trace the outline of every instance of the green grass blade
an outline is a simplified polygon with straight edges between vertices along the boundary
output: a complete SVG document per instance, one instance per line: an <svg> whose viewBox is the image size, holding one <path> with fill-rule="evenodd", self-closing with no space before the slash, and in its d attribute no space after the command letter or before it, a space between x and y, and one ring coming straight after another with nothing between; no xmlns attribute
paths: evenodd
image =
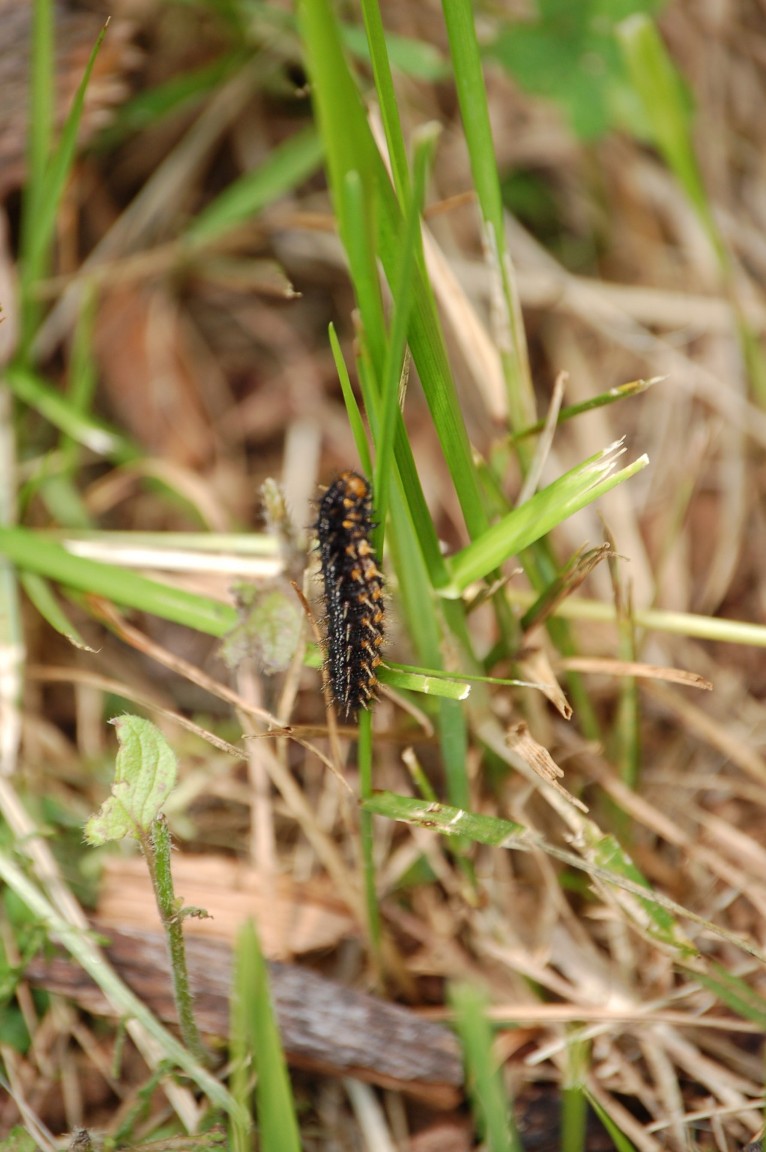
<svg viewBox="0 0 766 1152"><path fill-rule="evenodd" d="M612 1119L598 1100L586 1089L586 1094L588 1101L612 1140L616 1152L636 1152L633 1144L622 1132L618 1126Z"/></svg>
<svg viewBox="0 0 766 1152"><path fill-rule="evenodd" d="M362 0L362 11L374 81L382 118L386 141L396 192L400 205L408 202L410 180L403 134L389 60L389 46L387 42L377 0Z"/></svg>
<svg viewBox="0 0 766 1152"><path fill-rule="evenodd" d="M690 973L692 978L710 991L740 1017L753 1022L761 1029L766 1031L766 999L743 980L717 963L711 962L709 971L704 974L693 968Z"/></svg>
<svg viewBox="0 0 766 1152"><path fill-rule="evenodd" d="M167 585L115 566L75 556L56 543L34 532L20 528L0 527L0 553L20 568L88 594L102 597L119 605L147 612L214 636L223 636L237 625L237 612L232 606Z"/></svg>
<svg viewBox="0 0 766 1152"><path fill-rule="evenodd" d="M578 416L627 398L639 395L658 383L662 382L667 377L653 377L647 380L638 379L610 389L606 392L590 398L580 403L564 406L559 411L556 423L557 427ZM543 432L546 420L542 419L513 433L511 439L515 441Z"/></svg>
<svg viewBox="0 0 766 1152"><path fill-rule="evenodd" d="M470 693L470 684L460 677L445 678L446 674L433 670L409 669L405 666L400 665L393 667L387 666L381 675L380 680L394 688L416 692L443 699L466 700Z"/></svg>
<svg viewBox="0 0 766 1152"><path fill-rule="evenodd" d="M495 272L501 287L504 311L503 321L509 337L509 347L501 340L501 357L508 391L509 409L512 427L521 428L535 420L536 411L519 300L505 237L504 215L480 51L475 31L474 6L470 0L443 0L442 7L448 35L458 97L474 183L486 231L496 264Z"/></svg>
<svg viewBox="0 0 766 1152"><path fill-rule="evenodd" d="M19 273L20 338L16 355L18 359L27 355L40 311L39 305L31 299L31 284L42 274L43 268L35 268L32 257L45 186L45 174L51 151L53 135L53 111L55 97L53 79L55 75L53 5L52 0L34 0L31 42L31 58L29 104L29 126L27 136L27 178L23 189Z"/></svg>
<svg viewBox="0 0 766 1152"><path fill-rule="evenodd" d="M518 553L540 539L565 519L648 465L648 458L644 455L622 470L613 473L614 458L623 449L617 444L591 457L530 498L525 504L510 513L449 561L452 578L450 588L442 591L447 596L460 596L472 582L484 578L511 556Z"/></svg>
<svg viewBox="0 0 766 1152"><path fill-rule="evenodd" d="M54 152L50 153L51 132L48 120L52 97L52 78L55 74L49 39L52 35L52 11L48 0L37 0L35 10L34 58L32 86L32 122L30 150L29 195L25 200L20 269L21 334L16 363L28 362L31 345L41 311L40 304L33 298L33 286L45 273L59 206L74 158L78 132L83 112L86 91L105 30L101 31L92 50L82 79L63 127L60 142ZM35 125L36 115L41 116L42 126Z"/></svg>
<svg viewBox="0 0 766 1152"><path fill-rule="evenodd" d="M74 404L35 373L18 365L8 367L5 378L17 399L36 411L68 437L97 455L123 462L138 455L136 449L117 431L98 421Z"/></svg>
<svg viewBox="0 0 766 1152"><path fill-rule="evenodd" d="M329 337L332 354L338 375L351 430L354 441L364 473L369 477L372 472L372 466L365 424L351 381L334 325L330 323L329 330Z"/></svg>
<svg viewBox="0 0 766 1152"><path fill-rule="evenodd" d="M636 13L617 26L618 37L633 85L640 98L650 126L654 142L695 209L723 268L728 265L728 257L710 207L693 145L693 118L691 100L652 20L642 13Z"/></svg>
<svg viewBox="0 0 766 1152"><path fill-rule="evenodd" d="M449 997L455 1016L455 1025L462 1044L466 1073L466 1080L479 1133L489 1152L521 1152L521 1146L513 1119L512 1101L508 1099L492 1049L492 1031L486 1016L487 997L475 987L463 983L450 987Z"/></svg>
<svg viewBox="0 0 766 1152"><path fill-rule="evenodd" d="M251 1051L257 1076L255 1089L259 1134L259 1148L264 1152L300 1152L301 1146L291 1086L270 994L268 972L253 922L248 922L242 927L237 939L232 1007L232 1032L236 1038L235 1047L241 1060ZM243 1074L241 1066L237 1075L238 1095L243 1095ZM245 1100L240 1098L239 1105L245 1105Z"/></svg>
<svg viewBox="0 0 766 1152"><path fill-rule="evenodd" d="M359 336L360 351L357 357L361 383L372 419L376 416L378 398L380 394L387 341L386 325L375 242L374 205L368 198L364 181L360 172L353 169L344 173L342 194L345 221L344 228L346 251L361 322Z"/></svg>
<svg viewBox="0 0 766 1152"><path fill-rule="evenodd" d="M320 129L325 145L330 184L341 236L347 249L349 244L349 210L346 191L347 173L358 171L365 199L377 227L379 256L391 286L395 281L404 225L403 213L373 139L361 100L344 56L334 13L327 0L302 0L297 9ZM409 342L435 426L471 536L483 531L487 523L476 476L471 450L449 367L433 296L421 259L417 259ZM401 459L401 438L396 435L397 461L410 499L410 480L420 487L417 476L404 476L406 462Z"/></svg>
<svg viewBox="0 0 766 1152"><path fill-rule="evenodd" d="M274 149L258 168L246 173L227 187L213 202L200 212L185 234L185 241L193 245L202 245L210 242L248 221L265 207L299 185L316 171L321 163L323 151L321 142L313 126L296 133Z"/></svg>
<svg viewBox="0 0 766 1152"><path fill-rule="evenodd" d="M435 134L431 132L418 139L415 150L413 188L408 197L404 230L392 293L395 304L387 346L383 374L382 408L377 435L376 474L376 506L379 524L376 542L378 554L382 555L384 534L389 498L389 480L394 453L397 424L400 416L400 383L404 369L409 325L414 299L414 271L419 250L420 220L425 194L426 180L436 142Z"/></svg>
<svg viewBox="0 0 766 1152"><path fill-rule="evenodd" d="M41 577L32 573L27 572L21 574L20 581L25 592L38 612L48 624L77 648L90 652L95 651L87 645L79 632L69 619L56 598L47 581Z"/></svg>
<svg viewBox="0 0 766 1152"><path fill-rule="evenodd" d="M561 1152L585 1152L587 1133L587 1100L583 1088L590 1047L586 1041L573 1036L568 1041L566 1050L567 1062L564 1081L562 1087Z"/></svg>

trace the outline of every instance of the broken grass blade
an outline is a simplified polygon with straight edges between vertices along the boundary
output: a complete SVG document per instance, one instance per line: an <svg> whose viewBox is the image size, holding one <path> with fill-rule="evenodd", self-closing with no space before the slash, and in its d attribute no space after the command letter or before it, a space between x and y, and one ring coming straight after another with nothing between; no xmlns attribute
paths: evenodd
<svg viewBox="0 0 766 1152"><path fill-rule="evenodd" d="M465 700L470 693L470 685L461 677L446 678L435 671L432 673L427 671L411 670L403 666L387 666L381 671L380 680L393 688L417 692L426 695L455 700Z"/></svg>
<svg viewBox="0 0 766 1152"><path fill-rule="evenodd" d="M571 405L563 406L558 414L557 426L561 426L565 422L580 415L629 397L637 396L656 384L664 381L668 377L662 376L657 376L647 379L638 379L615 387L583 402ZM542 432L546 421L542 419L510 435L510 440L514 442Z"/></svg>
<svg viewBox="0 0 766 1152"><path fill-rule="evenodd" d="M439 590L446 598L459 598L473 582L483 579L510 557L524 550L570 516L643 469L649 463L647 455L643 455L626 467L614 473L615 460L624 450L623 441L618 441L568 472L490 528L448 562L452 578L447 588Z"/></svg>
<svg viewBox="0 0 766 1152"><path fill-rule="evenodd" d="M664 909L677 918L687 920L703 931L727 942L766 965L766 953L749 940L720 926L671 899L624 874L616 872L547 841L537 833L519 824L496 817L483 815L439 803L428 802L381 790L362 803L362 808L374 814L433 830L443 835L460 836L488 846L525 851L538 850L571 867L633 896L642 903ZM688 946L681 945L681 960L685 951L688 955ZM678 928L678 937L684 938Z"/></svg>

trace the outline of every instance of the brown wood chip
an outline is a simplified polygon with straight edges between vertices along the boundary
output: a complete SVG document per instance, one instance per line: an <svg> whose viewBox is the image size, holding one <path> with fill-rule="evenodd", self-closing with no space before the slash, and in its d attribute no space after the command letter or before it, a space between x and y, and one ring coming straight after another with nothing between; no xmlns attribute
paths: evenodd
<svg viewBox="0 0 766 1152"><path fill-rule="evenodd" d="M401 1090L437 1108L455 1107L462 1095L463 1072L457 1040L447 1027L421 1018L414 1011L340 985L299 966L269 962L271 988L286 1057L291 1065L329 1075L353 1076L379 1086ZM175 1016L164 939L160 933L109 929L106 955L124 981L161 1020L173 1023ZM223 940L187 938L187 956L199 1027L209 1035L226 1036L228 1029L232 950ZM31 983L72 998L93 1014L111 1014L110 1005L81 969L65 956L47 960L35 959L26 972Z"/></svg>

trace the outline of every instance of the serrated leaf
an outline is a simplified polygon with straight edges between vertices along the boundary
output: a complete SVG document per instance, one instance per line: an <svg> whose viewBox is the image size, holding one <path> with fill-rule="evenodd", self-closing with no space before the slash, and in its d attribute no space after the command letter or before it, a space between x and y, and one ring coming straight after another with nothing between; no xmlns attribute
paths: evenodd
<svg viewBox="0 0 766 1152"><path fill-rule="evenodd" d="M98 814L88 820L85 826L85 838L90 844L97 845L129 836L139 839L148 834L152 821L156 819L176 780L177 762L175 755L155 725L139 717L127 715L113 720L120 746L116 759L115 779L111 795L102 806Z"/></svg>

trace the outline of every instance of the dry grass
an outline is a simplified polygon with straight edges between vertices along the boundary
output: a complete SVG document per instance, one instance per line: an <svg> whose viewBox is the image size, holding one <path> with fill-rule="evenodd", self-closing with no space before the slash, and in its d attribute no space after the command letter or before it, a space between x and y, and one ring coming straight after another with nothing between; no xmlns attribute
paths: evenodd
<svg viewBox="0 0 766 1152"><path fill-rule="evenodd" d="M78 164L62 226L54 303L38 341L49 372L64 375L83 267L97 267L102 286L96 331L100 409L145 450L141 465L83 467L80 496L97 524L114 529L231 531L259 527L259 484L279 476L298 524L309 524L319 483L356 461L325 335L332 319L351 350L353 305L324 187L319 179L269 210L205 265L185 266L173 238L177 221L292 130L296 107L281 70L291 47L276 43L265 57L275 84L227 81L202 109L140 134L106 157L89 155ZM642 396L573 420L556 435L544 470L548 480L624 434L652 467L558 530L555 549L561 558L610 531L633 606L759 622L764 615L766 417L750 396L730 307L704 235L669 173L648 150L616 136L585 149L574 142L554 110L522 94L493 69L489 86L500 169L531 168L554 195L559 241L589 256L577 275L513 220L510 233L540 409L544 413L558 372L567 371L565 403L576 403L634 378L665 378ZM496 1047L532 1148L558 1147L555 1125L534 1144L534 1093L551 1109L580 1049L585 1083L637 1149L739 1148L759 1130L764 1106L763 1037L695 979L699 967L643 930L634 903L601 883L591 887L544 854L477 849L473 888L447 844L429 831L376 823L379 894L388 943L387 990L443 1016L444 981L468 976L488 988L499 1029ZM83 611L79 623L95 651L77 652L47 629L30 607L25 618L28 659L17 764L3 784L4 816L18 836L33 829L16 795L29 795L36 820L55 824L61 884L92 898L92 865L80 850L78 828L102 798L110 740L103 722L106 692L144 701L229 735L261 731L259 707L303 726L351 788L297 743L248 740L245 769L167 721L166 732L181 757L183 780L169 815L180 849L237 853L266 885L289 876L299 911L307 882L330 883L345 912L323 967L360 986L369 985L353 796L357 791L353 741L327 742L318 673L300 668L279 683L243 671L236 686L240 708L208 694L209 683L228 679L208 642L154 621L108 630ZM586 682L609 739L602 749L531 693L498 691L468 753L473 809L518 821L564 847L594 825L617 832L651 885L725 934L682 923L694 948L766 997L766 709L766 667L759 647L705 642L656 630L640 636L641 662L691 670L714 684L705 696L683 685L639 679L640 763L635 789L623 782L620 679L603 667ZM708 190L735 262L737 291L758 334L766 321L766 130L764 126L766 13L761 3L702 6L675 0L662 25L698 102L699 151ZM431 270L445 321L469 435L484 456L504 431L505 414L489 317L488 284L472 202L459 197L471 185L450 86L402 80L398 96L412 125L433 118L444 126L431 193ZM147 1073L131 1044L113 1075L115 1033L60 999L43 1009L22 986L19 996L34 1044L23 1057L1 1046L12 1095L0 1104L0 1134L21 1117L51 1132L110 1125L132 1107ZM297 1080L306 1148L468 1148L471 1139L461 1115L435 1116L358 1086L316 1076ZM375 786L409 792L408 757L416 756L440 791L440 759L426 728L405 728L397 702L384 696L376 711ZM423 404L413 387L407 413L413 449L435 522L450 548L464 542L461 516ZM159 20L147 6L135 20L148 50L132 81L139 88L205 56L205 29L189 23L182 47L171 15ZM563 784L589 807L588 818L530 772L498 776L506 726L522 719L565 772ZM387 5L386 22L411 36L441 37L437 5ZM580 657L617 657L619 637L612 624L574 623ZM604 565L584 585L588 597L610 603L613 594ZM402 881L421 858L435 879L403 890ZM227 578L189 573L189 585L218 594ZM391 658L408 659L407 640L397 632L394 590ZM475 614L477 648L492 644L490 617ZM26 518L45 524L50 512L33 498ZM49 847L38 842L37 867L50 866ZM153 481L184 494L184 508ZM492 776L484 748L497 751ZM749 941L754 957L730 939Z"/></svg>

